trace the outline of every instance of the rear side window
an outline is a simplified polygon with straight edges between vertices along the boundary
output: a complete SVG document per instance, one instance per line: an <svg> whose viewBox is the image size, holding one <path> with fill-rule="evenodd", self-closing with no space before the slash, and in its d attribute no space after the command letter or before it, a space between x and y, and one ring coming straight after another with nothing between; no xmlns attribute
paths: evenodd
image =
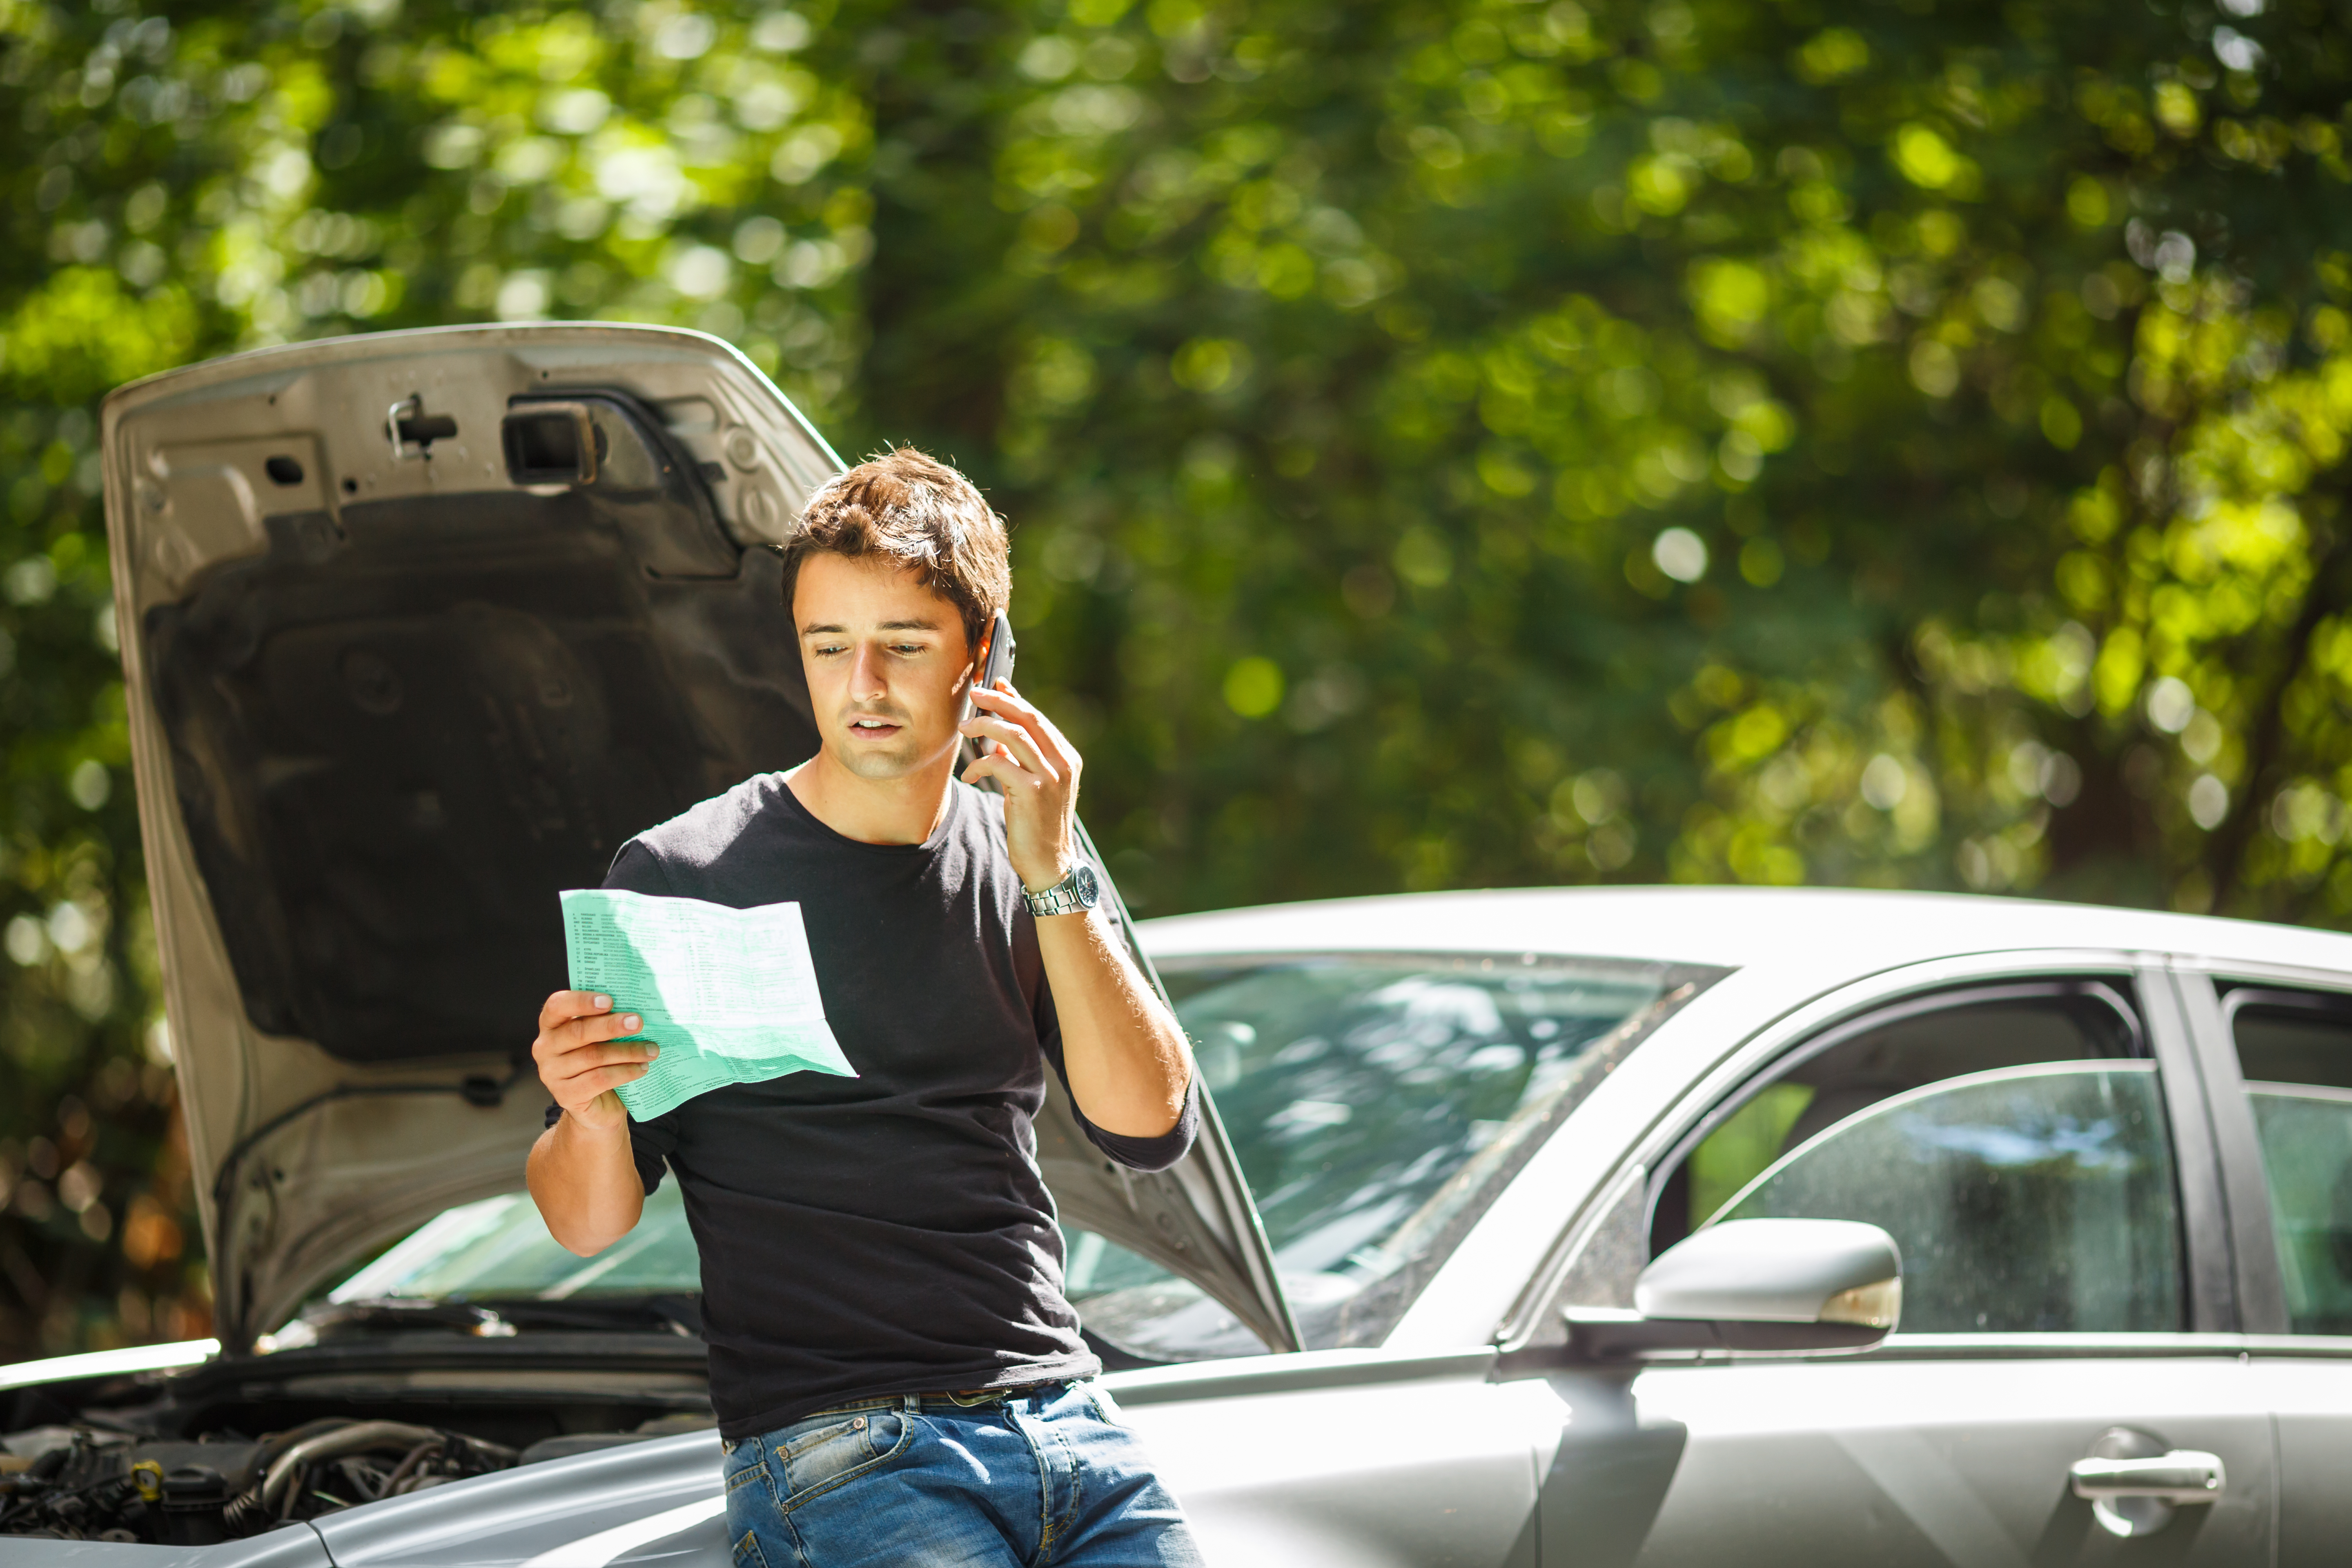
<svg viewBox="0 0 2352 1568"><path fill-rule="evenodd" d="M2247 1081L2352 1090L2352 1006L2339 1012L2326 998L2296 996L2290 1002L2288 993L2231 992L2228 1000L2240 1004L2232 1008L2232 1029L2242 1070Z"/></svg>
<svg viewBox="0 0 2352 1568"><path fill-rule="evenodd" d="M2261 1147L2291 1330L2301 1334L2352 1335L2352 998L2240 987L2223 996Z"/></svg>

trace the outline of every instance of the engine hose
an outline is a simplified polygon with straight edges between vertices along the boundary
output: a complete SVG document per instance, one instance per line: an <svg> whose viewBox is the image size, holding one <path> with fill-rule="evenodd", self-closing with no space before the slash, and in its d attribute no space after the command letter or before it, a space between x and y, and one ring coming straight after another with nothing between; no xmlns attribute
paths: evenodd
<svg viewBox="0 0 2352 1568"><path fill-rule="evenodd" d="M363 1421L293 1444L272 1462L261 1487L259 1504L266 1514L286 1515L289 1491L302 1468L316 1461L396 1445L408 1449L441 1436L429 1428L387 1421Z"/></svg>
<svg viewBox="0 0 2352 1568"><path fill-rule="evenodd" d="M352 1417L320 1417L285 1432L268 1435L260 1440L257 1462L265 1476L273 1460L289 1447L325 1433L341 1430L353 1424ZM228 1501L224 1510L224 1521L231 1535L241 1536L257 1531L268 1520L262 1500L263 1479L257 1479L247 1489Z"/></svg>
<svg viewBox="0 0 2352 1568"><path fill-rule="evenodd" d="M286 1431L267 1435L260 1440L257 1463L265 1473L269 1464L290 1446L325 1433L340 1430L354 1424L354 1418L347 1416L327 1416L314 1419Z"/></svg>
<svg viewBox="0 0 2352 1568"><path fill-rule="evenodd" d="M262 1505L260 1487L257 1483L231 1500L225 1506L223 1517L226 1531L233 1536L241 1536L256 1532L268 1520Z"/></svg>
<svg viewBox="0 0 2352 1568"><path fill-rule="evenodd" d="M256 1462L257 1473L248 1488L229 1500L224 1506L224 1521L231 1536L244 1536L258 1531L268 1521L261 1501L263 1482L269 1464L289 1447L318 1434L339 1429L352 1423L349 1417L321 1417L287 1431L263 1436L258 1444Z"/></svg>
<svg viewBox="0 0 2352 1568"><path fill-rule="evenodd" d="M424 1462L445 1447L445 1439L436 1434L433 1439L419 1444L404 1458L386 1480L379 1495L387 1498L396 1494L404 1481L422 1466Z"/></svg>

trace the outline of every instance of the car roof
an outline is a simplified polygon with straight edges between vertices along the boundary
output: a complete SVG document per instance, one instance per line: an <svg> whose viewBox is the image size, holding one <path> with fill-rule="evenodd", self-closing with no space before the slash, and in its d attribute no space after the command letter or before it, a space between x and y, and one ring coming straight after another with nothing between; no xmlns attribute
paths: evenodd
<svg viewBox="0 0 2352 1568"><path fill-rule="evenodd" d="M1739 968L1796 957L1812 964L1843 951L1862 969L1968 952L2045 948L2153 951L2218 961L2352 972L2352 934L2245 921L1992 896L1812 889L1645 887L1510 889L1390 895L1264 906L1156 919L1140 923L1142 942L1156 962L1241 953L1369 951L1545 954L1665 961Z"/></svg>

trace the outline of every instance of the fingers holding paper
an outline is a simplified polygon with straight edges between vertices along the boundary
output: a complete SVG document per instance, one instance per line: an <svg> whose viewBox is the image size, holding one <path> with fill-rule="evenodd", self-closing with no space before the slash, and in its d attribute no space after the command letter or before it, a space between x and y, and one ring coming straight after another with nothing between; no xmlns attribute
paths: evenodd
<svg viewBox="0 0 2352 1568"><path fill-rule="evenodd" d="M582 991L561 991L551 995L541 1011L539 1033L532 1045L532 1055L544 1086L563 1111L594 1127L625 1124L627 1114L613 1089L644 1076L660 1049L652 1042L622 1040L643 1026L639 1015L614 1012L610 995Z"/></svg>
<svg viewBox="0 0 2352 1568"><path fill-rule="evenodd" d="M1044 713L1018 695L1007 679L992 689L975 688L971 694L978 711L959 729L982 742L987 752L964 769L961 776L968 784L993 778L1005 799L1008 851L1015 873L1033 892L1059 881L1076 862L1073 825L1082 760L1076 750Z"/></svg>

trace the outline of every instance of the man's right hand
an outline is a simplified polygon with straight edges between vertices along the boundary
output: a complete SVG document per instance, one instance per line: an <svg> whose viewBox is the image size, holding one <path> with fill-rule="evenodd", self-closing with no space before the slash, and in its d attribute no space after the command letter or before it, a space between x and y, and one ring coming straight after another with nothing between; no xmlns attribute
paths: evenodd
<svg viewBox="0 0 2352 1568"><path fill-rule="evenodd" d="M613 1014L611 997L595 993L566 990L551 994L542 1008L531 1053L542 1081L553 1100L570 1117L599 1130L625 1126L628 1114L613 1089L645 1075L660 1048L652 1042L616 1043L620 1037L635 1033L643 1025L637 1014Z"/></svg>

